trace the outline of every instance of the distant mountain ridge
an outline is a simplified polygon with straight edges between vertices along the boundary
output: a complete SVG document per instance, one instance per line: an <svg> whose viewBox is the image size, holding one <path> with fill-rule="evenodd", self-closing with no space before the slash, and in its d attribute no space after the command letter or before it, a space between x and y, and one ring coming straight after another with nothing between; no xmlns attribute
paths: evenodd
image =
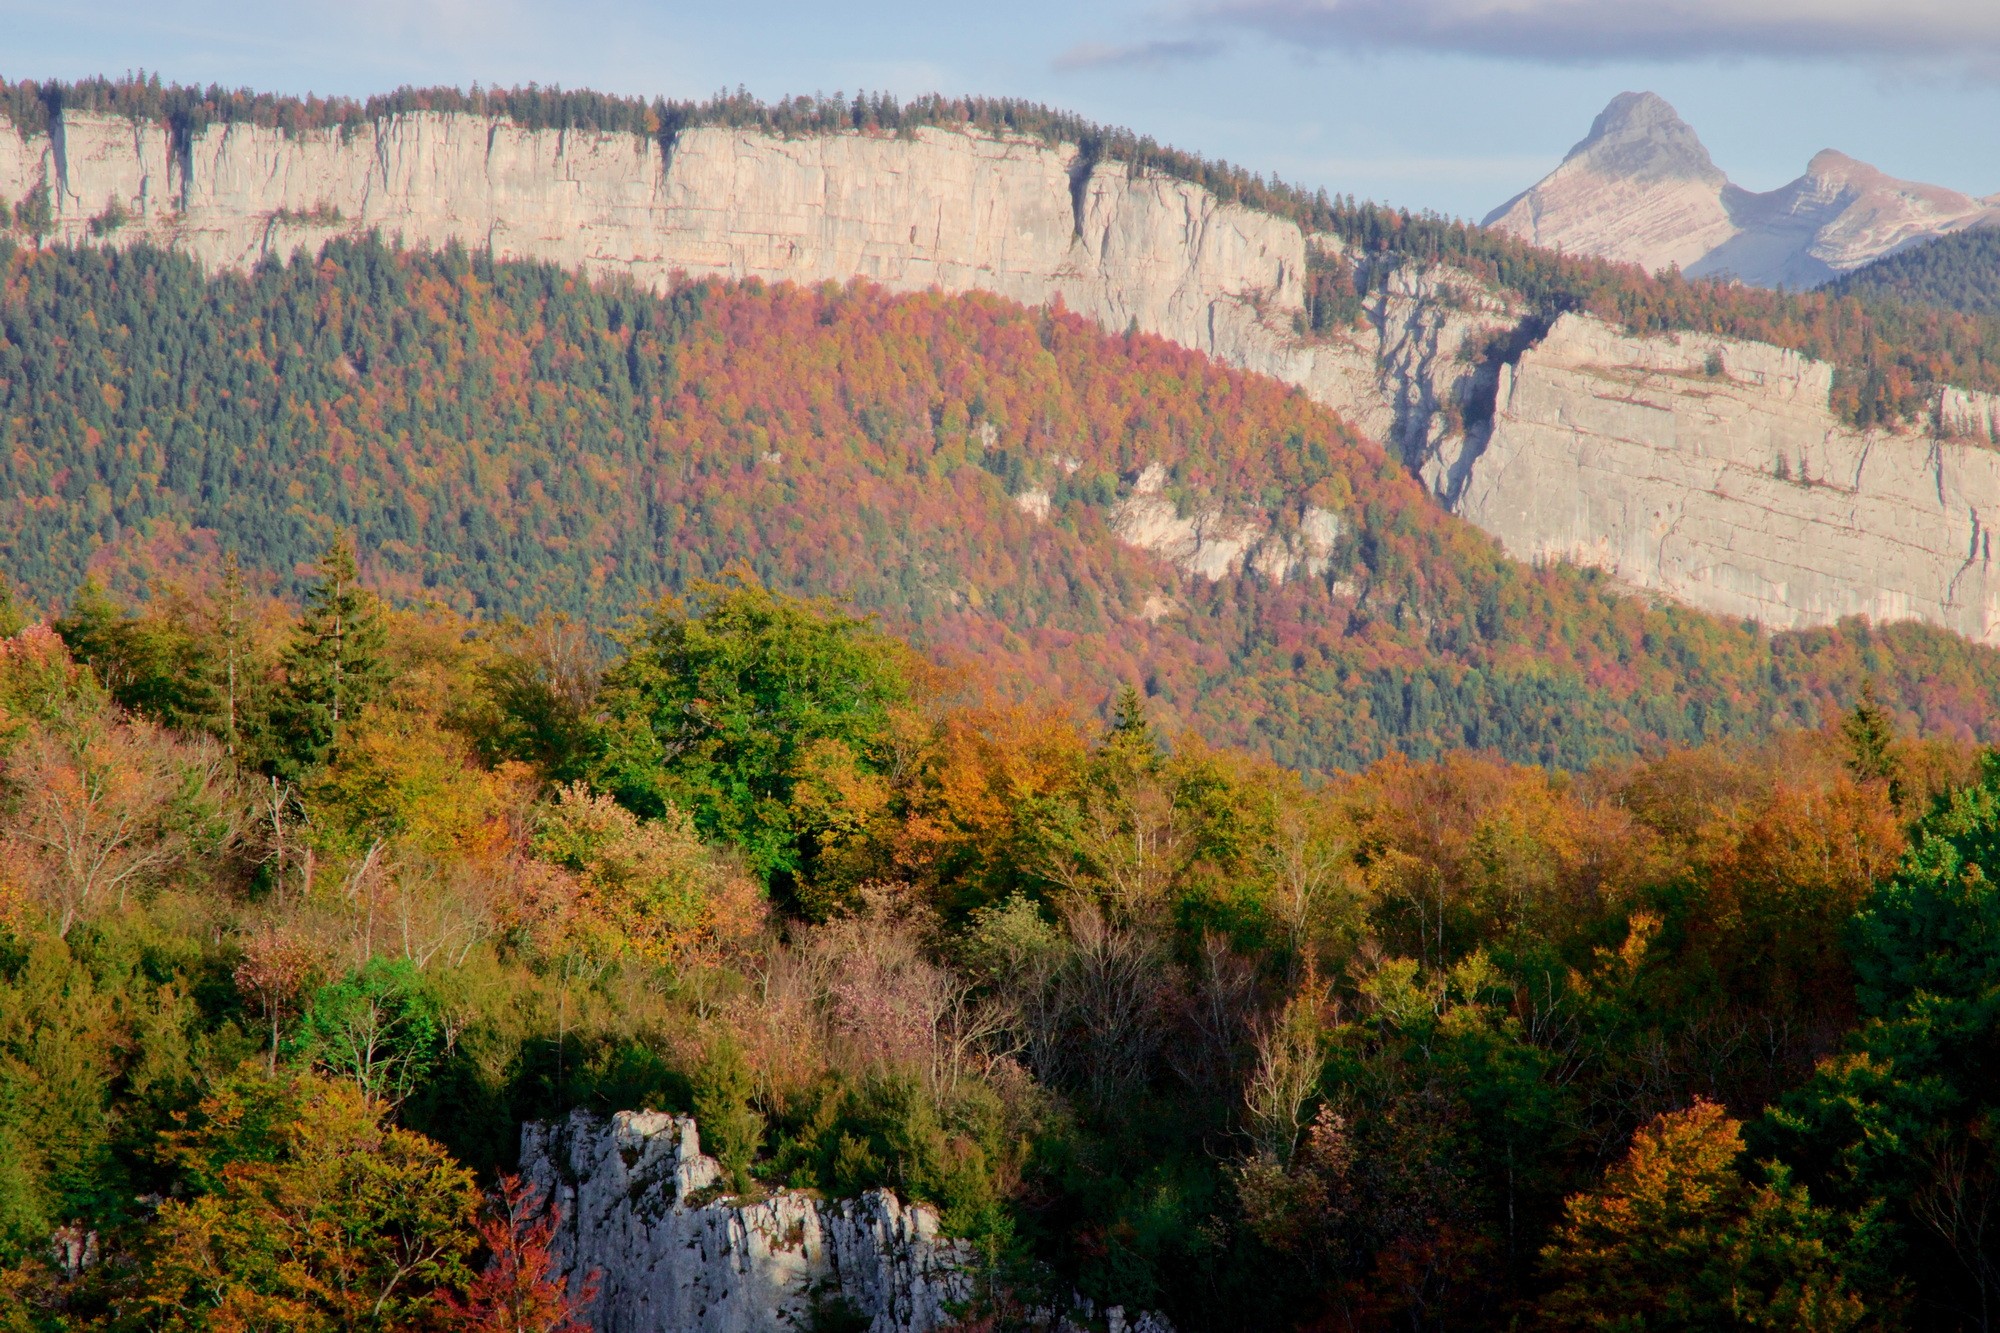
<svg viewBox="0 0 2000 1333"><path fill-rule="evenodd" d="M1626 92L1614 98L1554 172L1488 214L1484 224L1538 245L1643 265L1654 272L1675 266L1690 276L1734 277L1756 285L1800 288L1818 285L1916 243L1963 229L2000 223L2000 195L1976 198L1946 188L1900 180L1832 149L1815 154L1802 177L1776 190L1758 194L1734 185L1714 163L1694 130L1658 94Z"/></svg>

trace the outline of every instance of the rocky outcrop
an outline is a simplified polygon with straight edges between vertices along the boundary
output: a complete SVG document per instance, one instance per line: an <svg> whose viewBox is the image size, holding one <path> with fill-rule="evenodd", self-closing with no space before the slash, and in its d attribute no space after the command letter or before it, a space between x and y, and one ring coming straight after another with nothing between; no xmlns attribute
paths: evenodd
<svg viewBox="0 0 2000 1333"><path fill-rule="evenodd" d="M1769 193L1753 193L1729 183L1690 128L1664 100L1651 93L1621 93L1551 175L1489 214L1485 223L1539 245L1639 264L1656 271L1673 265L1692 275L1729 276L1760 285L1813 286L1913 243L1962 228L2000 221L2000 197L1979 200L1945 188L1902 181L1830 149L1815 156L1800 179Z"/></svg>
<svg viewBox="0 0 2000 1333"><path fill-rule="evenodd" d="M557 1210L553 1249L562 1276L576 1293L594 1284L597 1295L585 1312L595 1333L804 1333L833 1321L864 1321L870 1333L925 1333L957 1327L957 1315L974 1294L971 1246L940 1236L937 1213L876 1189L855 1200L827 1201L801 1191L781 1190L750 1202L725 1196L720 1164L703 1154L692 1118L655 1112L620 1112L606 1120L579 1109L560 1124L523 1125L520 1172ZM1044 1310L1029 1321L1049 1333L1175 1333L1172 1324L1158 1313L1095 1308L1080 1296L1068 1310Z"/></svg>
<svg viewBox="0 0 2000 1333"><path fill-rule="evenodd" d="M1218 506L1199 508L1189 515L1166 493L1167 471L1157 463L1146 466L1110 516L1112 529L1121 542L1156 553L1186 573L1215 581L1249 569L1280 585L1297 572L1311 578L1325 573L1342 526L1338 514L1309 504L1303 506L1290 530L1277 530L1261 517L1231 516Z"/></svg>
<svg viewBox="0 0 2000 1333"><path fill-rule="evenodd" d="M720 1166L702 1153L692 1119L651 1112L622 1112L605 1121L580 1110L560 1125L529 1124L523 1128L521 1173L553 1201L560 1217L554 1247L564 1274L577 1291L594 1275L599 1294L587 1314L596 1333L756 1333L812 1327L816 1312L842 1302L875 1333L930 1333L954 1323L953 1307L972 1296L969 1255L963 1244L940 1238L936 1213L881 1191L834 1203L786 1189L752 1203L719 1198Z"/></svg>
<svg viewBox="0 0 2000 1333"><path fill-rule="evenodd" d="M1949 434L1850 430L1828 410L1831 367L1766 345L1698 335L1633 338L1588 318L1566 314L1543 340L1501 371L1490 436L1472 463L1456 508L1525 560L1561 559L1603 568L1627 583L1720 613L1750 618L1777 628L1824 624L1843 616L1929 620L1982 642L2000 644L2000 575L1993 563L1990 535L2000 516L2000 454L1993 447L2000 400L1948 389L1937 406Z"/></svg>

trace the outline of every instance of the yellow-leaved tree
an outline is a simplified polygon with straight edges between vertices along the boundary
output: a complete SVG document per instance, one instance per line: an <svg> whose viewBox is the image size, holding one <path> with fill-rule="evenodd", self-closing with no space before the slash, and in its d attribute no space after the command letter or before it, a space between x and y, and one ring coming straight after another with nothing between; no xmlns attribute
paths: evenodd
<svg viewBox="0 0 2000 1333"><path fill-rule="evenodd" d="M1712 1102L1698 1100L1689 1109L1661 1114L1637 1133L1625 1158L1611 1169L1598 1189L1567 1200L1564 1221L1541 1256L1552 1287L1542 1303L1540 1327L1596 1333L1660 1333L1667 1330L1769 1329L1803 1333L1836 1333L1879 1326L1855 1288L1871 1268L1876 1236L1872 1217L1845 1219L1815 1204L1780 1164L1763 1163L1764 1183L1755 1183L1738 1169L1744 1150L1739 1124Z"/></svg>

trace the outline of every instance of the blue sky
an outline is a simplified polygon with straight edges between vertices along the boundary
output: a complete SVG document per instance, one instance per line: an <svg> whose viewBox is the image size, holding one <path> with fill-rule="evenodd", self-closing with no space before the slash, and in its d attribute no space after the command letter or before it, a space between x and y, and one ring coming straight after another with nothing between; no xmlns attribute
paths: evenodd
<svg viewBox="0 0 2000 1333"><path fill-rule="evenodd" d="M0 74L11 79L152 69L173 80L360 95L404 84L528 82L687 98L742 84L759 95L867 90L999 93L1048 102L1306 185L1461 215L1478 216L1551 168L1616 91L1649 88L1673 102L1739 184L1766 190L1795 177L1815 150L1834 146L1894 174L1983 195L2000 191L2000 0L1119 0L737 4L647 0L316 0L312 3L228 0L0 0Z"/></svg>

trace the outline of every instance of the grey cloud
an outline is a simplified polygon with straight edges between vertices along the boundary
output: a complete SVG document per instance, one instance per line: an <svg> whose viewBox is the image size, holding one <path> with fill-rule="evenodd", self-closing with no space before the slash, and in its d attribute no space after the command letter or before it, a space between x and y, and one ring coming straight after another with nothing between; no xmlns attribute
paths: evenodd
<svg viewBox="0 0 2000 1333"><path fill-rule="evenodd" d="M1223 44L1214 38L1190 38L1186 39L1163 39L1127 44L1106 44L1082 43L1069 49L1055 59L1054 66L1060 70L1071 70L1116 67L1155 67L1207 59L1219 53Z"/></svg>
<svg viewBox="0 0 2000 1333"><path fill-rule="evenodd" d="M1622 59L1695 59L1723 56L1900 59L1942 58L1954 64L1980 64L2000 58L2000 7L1991 0L1212 0L1198 9L1203 17L1226 26L1255 29L1282 40L1317 48L1403 48L1499 56L1557 63L1586 63Z"/></svg>

